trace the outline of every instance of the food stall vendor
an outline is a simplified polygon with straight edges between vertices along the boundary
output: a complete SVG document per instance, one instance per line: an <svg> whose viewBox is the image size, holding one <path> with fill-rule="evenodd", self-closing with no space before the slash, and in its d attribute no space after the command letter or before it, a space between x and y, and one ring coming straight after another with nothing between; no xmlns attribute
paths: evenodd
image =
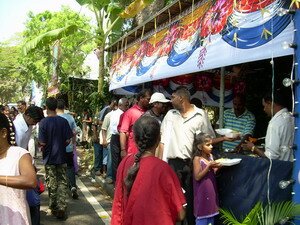
<svg viewBox="0 0 300 225"><path fill-rule="evenodd" d="M262 157L267 157L271 159L276 159L285 161L289 161L293 162L294 156L293 152L294 130L294 119L291 114L286 107L287 102L284 93L280 90L275 90L277 91L267 93L263 98L262 103L264 107L264 110L267 115L272 117L268 125L265 142L265 151L257 147L252 143L248 141L244 144L242 146L244 150L248 150Z"/></svg>
<svg viewBox="0 0 300 225"><path fill-rule="evenodd" d="M235 131L240 133L242 136L240 140L237 140L232 142L224 141L223 144L223 149L234 149L238 151L240 150L241 146L245 141L246 140L253 135L255 126L255 118L253 114L248 110L247 110L245 105L246 101L245 96L243 95L235 95L234 99L233 100L233 107L234 108L225 110L224 115L224 128L227 128Z"/></svg>

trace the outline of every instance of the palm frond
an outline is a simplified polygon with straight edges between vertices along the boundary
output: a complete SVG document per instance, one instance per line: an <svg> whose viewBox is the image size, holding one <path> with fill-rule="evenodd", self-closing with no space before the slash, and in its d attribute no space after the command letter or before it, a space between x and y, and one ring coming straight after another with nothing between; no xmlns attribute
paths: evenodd
<svg viewBox="0 0 300 225"><path fill-rule="evenodd" d="M27 42L22 48L24 55L26 55L32 50L40 46L44 46L49 44L53 42L66 36L70 35L74 33L78 30L78 26L74 24L61 28L55 29L40 35L37 37Z"/></svg>
<svg viewBox="0 0 300 225"><path fill-rule="evenodd" d="M258 220L257 216L259 212L263 209L262 203L260 202L258 202L254 207L246 216L242 223L244 225L256 225L258 224Z"/></svg>
<svg viewBox="0 0 300 225"><path fill-rule="evenodd" d="M264 209L260 215L259 223L262 225L273 224L279 223L283 221L287 221L296 216L299 215L300 205L296 205L295 203L288 201L286 202L273 203L269 205L266 205Z"/></svg>
<svg viewBox="0 0 300 225"><path fill-rule="evenodd" d="M242 225L237 219L232 212L232 211L224 209L221 209L219 210L221 214L221 219L223 220L222 222L227 225Z"/></svg>
<svg viewBox="0 0 300 225"><path fill-rule="evenodd" d="M300 204L296 204L290 201L284 201L286 202L272 203L265 206L259 201L250 212L246 216L243 222L239 222L230 210L220 209L221 217L223 224L232 225L262 225L279 224L277 223L283 224L288 221L292 219L296 220L300 220Z"/></svg>
<svg viewBox="0 0 300 225"><path fill-rule="evenodd" d="M223 223L229 225L262 225L279 224L277 223L283 224L288 221L292 219L299 220L300 210L300 204L296 204L290 201L284 201L286 202L272 203L265 206L259 201L250 212L246 215L245 219L241 222L238 221L231 211L220 209L221 217Z"/></svg>

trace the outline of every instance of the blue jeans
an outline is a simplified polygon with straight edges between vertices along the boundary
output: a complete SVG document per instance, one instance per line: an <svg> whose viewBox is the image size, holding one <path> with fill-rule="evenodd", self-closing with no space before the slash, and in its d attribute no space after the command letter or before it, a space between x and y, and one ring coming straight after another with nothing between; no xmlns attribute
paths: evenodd
<svg viewBox="0 0 300 225"><path fill-rule="evenodd" d="M208 218L204 218L200 219L196 218L196 225L214 225L214 217L210 217Z"/></svg>
<svg viewBox="0 0 300 225"><path fill-rule="evenodd" d="M108 159L108 148L107 147L103 147L103 159L102 163L103 165L107 165Z"/></svg>
<svg viewBox="0 0 300 225"><path fill-rule="evenodd" d="M107 177L108 177L112 179L112 158L110 144L108 144L107 149Z"/></svg>
<svg viewBox="0 0 300 225"><path fill-rule="evenodd" d="M98 143L94 142L93 144L94 150L94 172L96 172L100 170L101 169L102 169L103 153L103 149L102 145L101 145Z"/></svg>

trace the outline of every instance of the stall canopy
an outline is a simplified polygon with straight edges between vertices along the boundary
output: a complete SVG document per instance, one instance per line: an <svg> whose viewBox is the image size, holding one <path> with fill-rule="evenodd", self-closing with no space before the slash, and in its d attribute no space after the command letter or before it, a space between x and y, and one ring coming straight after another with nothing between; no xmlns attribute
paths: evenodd
<svg viewBox="0 0 300 225"><path fill-rule="evenodd" d="M225 66L294 54L292 49L284 46L285 43L292 43L294 31L293 20L293 15L287 14L283 14L283 8L289 8L291 1L281 0L217 0L215 1L201 1L194 4L188 9L182 12L180 16L173 19L167 23L157 26L155 18L154 23L153 30L146 33L141 32L139 38L129 44L130 36L124 37L114 47L113 60L110 72L110 90L181 75L208 70Z"/></svg>

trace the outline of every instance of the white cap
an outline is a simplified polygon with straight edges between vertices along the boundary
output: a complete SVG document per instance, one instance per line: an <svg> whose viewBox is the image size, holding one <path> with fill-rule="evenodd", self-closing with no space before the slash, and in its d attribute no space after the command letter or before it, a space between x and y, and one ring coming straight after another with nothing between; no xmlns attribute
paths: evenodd
<svg viewBox="0 0 300 225"><path fill-rule="evenodd" d="M165 98L165 97L162 93L156 92L153 94L152 95L149 102L151 104L155 102L159 102L164 103L170 102L170 100Z"/></svg>

